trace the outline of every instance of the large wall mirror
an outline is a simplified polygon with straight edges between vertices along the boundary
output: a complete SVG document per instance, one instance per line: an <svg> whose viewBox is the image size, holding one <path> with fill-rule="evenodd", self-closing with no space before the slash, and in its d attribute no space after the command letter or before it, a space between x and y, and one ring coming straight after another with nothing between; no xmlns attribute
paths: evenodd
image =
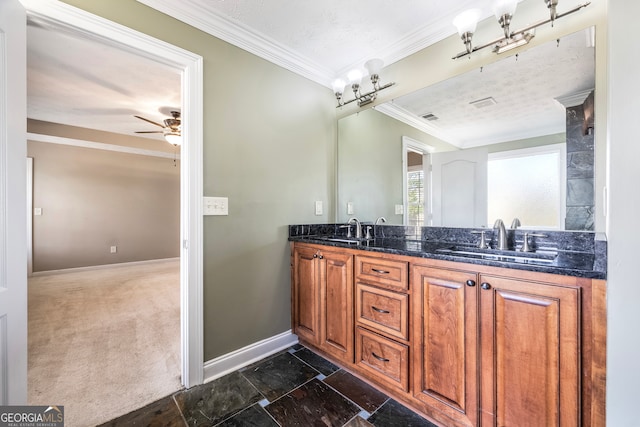
<svg viewBox="0 0 640 427"><path fill-rule="evenodd" d="M594 157L595 29L590 28L540 45L377 106L341 119L338 124L338 165L337 220L342 223L354 216L363 221L373 221L382 215L391 224L478 227L490 226L499 217L508 225L517 217L524 228L571 230L595 230L594 184L596 171Z"/></svg>

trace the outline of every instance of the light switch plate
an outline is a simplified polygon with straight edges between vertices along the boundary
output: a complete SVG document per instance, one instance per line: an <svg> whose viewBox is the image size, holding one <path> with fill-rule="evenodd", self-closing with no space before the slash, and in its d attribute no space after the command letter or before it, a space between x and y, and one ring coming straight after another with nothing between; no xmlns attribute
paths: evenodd
<svg viewBox="0 0 640 427"><path fill-rule="evenodd" d="M203 215L228 215L228 197L203 197Z"/></svg>
<svg viewBox="0 0 640 427"><path fill-rule="evenodd" d="M350 215L354 214L354 207L353 202L348 202L347 205L347 214Z"/></svg>
<svg viewBox="0 0 640 427"><path fill-rule="evenodd" d="M322 201L315 201L315 216L316 214L318 216L323 215L323 205Z"/></svg>
<svg viewBox="0 0 640 427"><path fill-rule="evenodd" d="M42 215L42 208L34 208L34 214L35 216L39 216Z"/></svg>

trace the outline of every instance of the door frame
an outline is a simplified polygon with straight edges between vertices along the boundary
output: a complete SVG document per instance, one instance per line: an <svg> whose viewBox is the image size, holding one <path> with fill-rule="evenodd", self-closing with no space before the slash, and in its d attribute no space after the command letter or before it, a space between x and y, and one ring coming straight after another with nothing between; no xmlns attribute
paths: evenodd
<svg viewBox="0 0 640 427"><path fill-rule="evenodd" d="M180 154L181 158L180 234L181 238L180 269L181 367L181 382L187 388L203 383L204 368L203 339L203 222L202 214L203 170L202 158L203 144L203 57L150 36L58 1L44 0L20 0L26 9L28 16L35 16L80 32L86 36L95 38L127 48L181 73L182 109L182 127L183 141Z"/></svg>

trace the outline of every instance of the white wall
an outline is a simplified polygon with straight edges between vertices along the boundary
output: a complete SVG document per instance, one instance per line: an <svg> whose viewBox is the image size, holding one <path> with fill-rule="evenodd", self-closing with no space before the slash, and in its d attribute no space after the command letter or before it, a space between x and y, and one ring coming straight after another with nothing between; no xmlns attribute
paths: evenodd
<svg viewBox="0 0 640 427"><path fill-rule="evenodd" d="M640 218L640 192L637 187L640 180L640 143L638 139L638 118L640 114L640 64L635 26L640 15L640 3L636 0L609 0L609 92L608 136L609 172L609 214L607 219L609 248L608 283L607 414L607 425L616 427L639 426L638 406L640 399L637 387L640 382L640 334L637 329L640 324L640 285L637 278L640 273L638 268L640 233L638 222Z"/></svg>

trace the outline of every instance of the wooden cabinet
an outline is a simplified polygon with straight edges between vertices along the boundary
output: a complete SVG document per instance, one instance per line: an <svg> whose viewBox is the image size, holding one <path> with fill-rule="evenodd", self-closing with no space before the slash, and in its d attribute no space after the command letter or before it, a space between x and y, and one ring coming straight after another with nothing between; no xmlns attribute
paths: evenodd
<svg viewBox="0 0 640 427"><path fill-rule="evenodd" d="M462 425L478 425L479 392L478 387L478 296L475 273L469 272L420 266L414 266L411 271L411 281L413 289L413 357L413 396L431 408L434 408Z"/></svg>
<svg viewBox="0 0 640 427"><path fill-rule="evenodd" d="M394 398L409 405L442 426L511 426L515 425L596 426L603 424L605 379L605 283L598 280L388 254L377 254L362 250L295 243L292 247L292 285L293 327L303 343L312 346L347 369L377 385Z"/></svg>
<svg viewBox="0 0 640 427"><path fill-rule="evenodd" d="M481 384L481 424L502 426L517 425L575 426L580 424L580 336L579 289L532 281L518 280L496 276L480 275L480 288Z"/></svg>
<svg viewBox="0 0 640 427"><path fill-rule="evenodd" d="M370 331L361 327L356 327L356 365L363 371L368 373L373 380L404 392L409 392L409 346L400 343Z"/></svg>
<svg viewBox="0 0 640 427"><path fill-rule="evenodd" d="M356 367L376 382L405 393L409 392L410 365L409 326L409 302L408 265L407 261L357 254L355 258L356 299L355 304L356 326Z"/></svg>
<svg viewBox="0 0 640 427"><path fill-rule="evenodd" d="M540 425L579 426L580 412L580 316L579 311L580 289L575 287L448 269L414 266L412 270L411 282L415 289L413 303L414 397L464 425Z"/></svg>
<svg viewBox="0 0 640 427"><path fill-rule="evenodd" d="M293 255L293 314L294 332L303 339L344 362L353 362L354 353L353 316L353 255L325 249L321 247L309 245L296 245Z"/></svg>

